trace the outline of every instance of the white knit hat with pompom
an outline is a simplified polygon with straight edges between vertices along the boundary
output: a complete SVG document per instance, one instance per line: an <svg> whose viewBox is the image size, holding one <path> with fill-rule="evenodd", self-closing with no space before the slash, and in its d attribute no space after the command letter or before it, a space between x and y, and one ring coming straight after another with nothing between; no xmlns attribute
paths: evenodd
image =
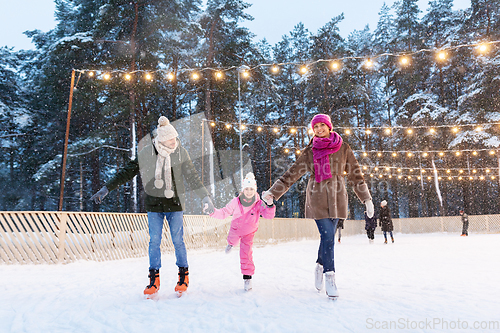
<svg viewBox="0 0 500 333"><path fill-rule="evenodd" d="M164 116L162 116L158 119L157 136L157 140L161 142L169 140L178 137L178 134L175 128L171 125L169 120Z"/></svg>
<svg viewBox="0 0 500 333"><path fill-rule="evenodd" d="M251 172L249 172L245 177L244 181L243 179L242 190L246 188L253 188L256 192L257 190L257 185L254 174Z"/></svg>

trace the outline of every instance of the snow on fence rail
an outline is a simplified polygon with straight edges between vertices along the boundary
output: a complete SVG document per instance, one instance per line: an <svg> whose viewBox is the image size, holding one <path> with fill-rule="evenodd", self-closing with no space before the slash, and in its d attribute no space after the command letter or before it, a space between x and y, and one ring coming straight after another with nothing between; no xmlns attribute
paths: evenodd
<svg viewBox="0 0 500 333"><path fill-rule="evenodd" d="M0 263L23 263L67 263L82 259L100 261L147 256L149 240L147 218L147 214L117 213L51 212L0 212ZM221 220L213 219L207 216L184 215L184 238L188 249L203 248L224 248L231 219ZM262 244L304 239L318 239L319 235L314 221L309 219L294 219L276 218L271 220L261 219L260 226L255 238L255 244ZM462 224L459 216L394 219L394 231L402 233L461 232ZM500 232L500 215L469 216L469 232ZM343 236L364 233L364 221L356 220L347 220L344 224ZM172 252L173 248L167 222L165 222L161 246L162 252Z"/></svg>

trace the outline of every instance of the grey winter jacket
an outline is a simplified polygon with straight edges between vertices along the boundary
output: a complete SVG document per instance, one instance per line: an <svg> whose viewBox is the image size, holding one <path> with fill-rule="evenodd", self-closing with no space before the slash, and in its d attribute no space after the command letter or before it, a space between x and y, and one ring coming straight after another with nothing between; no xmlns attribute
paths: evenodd
<svg viewBox="0 0 500 333"><path fill-rule="evenodd" d="M153 144L150 136L148 135L140 141L138 148L138 155L136 159L130 161L110 180L105 184L110 192L119 186L129 181L135 176L140 173L143 187L146 194L145 202L146 212L164 212L181 211L185 210L185 196L186 190L184 184L184 178L191 189L201 198L210 195L203 185L186 149L182 147L178 139L178 148L170 155L172 168L172 189L175 193L173 198L166 198L164 194L164 189L159 189L154 187L156 160L158 154Z"/></svg>

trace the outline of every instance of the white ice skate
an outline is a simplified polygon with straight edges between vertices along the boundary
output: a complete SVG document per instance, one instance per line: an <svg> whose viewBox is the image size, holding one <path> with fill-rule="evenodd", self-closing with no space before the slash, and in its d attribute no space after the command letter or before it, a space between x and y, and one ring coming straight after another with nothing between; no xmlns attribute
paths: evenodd
<svg viewBox="0 0 500 333"><path fill-rule="evenodd" d="M326 292L329 298L336 299L339 295L335 282L335 272L331 271L325 273L325 286Z"/></svg>
<svg viewBox="0 0 500 333"><path fill-rule="evenodd" d="M323 285L323 266L318 263L317 264L315 270L315 286L318 291L319 291L322 289Z"/></svg>
<svg viewBox="0 0 500 333"><path fill-rule="evenodd" d="M232 245L227 245L226 250L225 248L225 253L228 254L230 253L233 247Z"/></svg>
<svg viewBox="0 0 500 333"><path fill-rule="evenodd" d="M244 279L244 290L246 291L250 291L252 288L252 280L250 279Z"/></svg>

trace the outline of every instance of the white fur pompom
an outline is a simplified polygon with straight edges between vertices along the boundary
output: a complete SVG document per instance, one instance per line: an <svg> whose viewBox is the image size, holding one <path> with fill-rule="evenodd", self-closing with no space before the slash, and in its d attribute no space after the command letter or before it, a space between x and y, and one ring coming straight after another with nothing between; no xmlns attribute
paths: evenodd
<svg viewBox="0 0 500 333"><path fill-rule="evenodd" d="M253 173L251 172L249 172L245 177L245 179L254 180L255 180L255 177Z"/></svg>
<svg viewBox="0 0 500 333"><path fill-rule="evenodd" d="M154 186L157 188L162 188L164 183L162 179L156 179L154 182Z"/></svg>
<svg viewBox="0 0 500 333"><path fill-rule="evenodd" d="M243 190L248 187L252 188L255 190L257 190L257 186L254 174L251 172L249 172L245 177L242 184L242 190Z"/></svg>
<svg viewBox="0 0 500 333"><path fill-rule="evenodd" d="M174 192L171 190L165 190L164 193L166 198L172 198L174 196Z"/></svg>
<svg viewBox="0 0 500 333"><path fill-rule="evenodd" d="M158 125L161 126L165 126L169 125L169 120L165 116L161 116L158 120Z"/></svg>

